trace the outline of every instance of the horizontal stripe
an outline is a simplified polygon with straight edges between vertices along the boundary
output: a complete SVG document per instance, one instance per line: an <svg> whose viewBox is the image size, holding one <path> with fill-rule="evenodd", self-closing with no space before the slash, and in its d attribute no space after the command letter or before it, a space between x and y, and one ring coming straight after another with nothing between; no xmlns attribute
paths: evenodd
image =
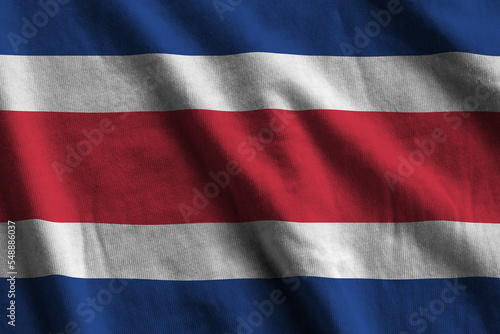
<svg viewBox="0 0 500 334"><path fill-rule="evenodd" d="M163 224L193 222L237 222L267 220L306 222L404 222L442 220L493 223L500 222L498 203L500 196L499 141L500 114L484 112L468 113L365 113L325 110L297 112L268 110L234 113L200 110L188 110L170 113L138 113L110 114L13 112L0 112L0 131L5 139L0 143L2 200L0 204L0 221L38 219L60 222L83 222L141 224Z"/></svg>
<svg viewBox="0 0 500 334"><path fill-rule="evenodd" d="M3 0L0 9L0 50L0 54L39 55L124 55L148 53L165 53L191 55L223 55L250 52L268 52L310 55L359 56L417 55L456 51L493 55L500 55L500 45L494 41L500 40L500 33L497 26L500 15L500 5L494 0L475 2L464 0L447 1L373 0L332 1L284 0L270 2L262 0L254 1L234 1L232 6L227 6L227 2L189 0L175 3L161 0L144 0L139 3L134 0L87 1L83 3L77 1L57 0L68 4L45 9L50 15L45 15L39 1L20 2L16 0ZM220 16L215 7L217 3L229 9ZM55 3L50 0L42 0L42 3ZM381 16L380 11L387 11Z"/></svg>
<svg viewBox="0 0 500 334"><path fill-rule="evenodd" d="M268 108L293 110L324 109L407 112L451 111L500 111L500 58L461 53L450 53L427 56L405 57L375 57L361 58L304 56L258 53L241 55L194 57L164 54L115 57L74 56L70 57L24 57L0 56L0 110L95 112L158 111L188 109L204 109L230 111L241 111Z"/></svg>
<svg viewBox="0 0 500 334"><path fill-rule="evenodd" d="M83 333L219 333L223 334L246 333L301 333L364 334L369 333L402 334L424 332L431 334L446 333L468 333L487 334L500 332L500 279L478 278L395 281L391 280L361 280L296 277L288 279L201 281L183 282L136 280L87 280L55 276L41 278L16 280L16 333L64 333L66 328L78 328ZM8 291L8 283L4 278L0 283L0 291ZM5 332L8 326L6 318L0 324L0 331ZM0 297L4 306L8 302L6 293ZM137 271L142 269L138 263Z"/></svg>
<svg viewBox="0 0 500 334"><path fill-rule="evenodd" d="M170 280L204 280L250 278L274 278L296 276L310 276L334 278L395 279L447 278L454 277L500 277L500 225L437 221L398 224L376 223L314 223L304 224L288 222L265 221L237 224L223 223L144 226L118 225L113 224L55 223L37 220L15 222L16 238L16 269L19 277L26 278L53 275L60 275L84 278L120 278ZM7 261L1 261L0 272L3 276L8 272ZM1 238L0 243L1 249L7 249L7 238ZM7 235L7 224L0 224L2 235Z"/></svg>

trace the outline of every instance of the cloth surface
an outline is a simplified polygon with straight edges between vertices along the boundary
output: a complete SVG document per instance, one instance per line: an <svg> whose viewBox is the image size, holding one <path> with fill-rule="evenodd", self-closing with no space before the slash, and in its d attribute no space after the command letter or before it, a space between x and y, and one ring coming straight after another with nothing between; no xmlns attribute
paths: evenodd
<svg viewBox="0 0 500 334"><path fill-rule="evenodd" d="M138 0L1 0L0 5L0 227L0 332L25 334L192 333L248 334L269 333L390 334L451 333L500 334L500 2L455 0L272 0Z"/></svg>

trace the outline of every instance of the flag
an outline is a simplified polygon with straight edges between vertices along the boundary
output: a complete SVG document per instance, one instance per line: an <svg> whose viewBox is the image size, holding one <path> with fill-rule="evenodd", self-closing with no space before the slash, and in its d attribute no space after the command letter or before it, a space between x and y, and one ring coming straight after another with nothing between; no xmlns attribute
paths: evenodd
<svg viewBox="0 0 500 334"><path fill-rule="evenodd" d="M28 1L3 0L0 6L0 237L1 332L26 334L179 333L255 334L260 333L400 334L419 333L500 333L500 33L500 5L497 1L391 0L314 0L274 1L254 0L176 1L154 0L50 0Z"/></svg>

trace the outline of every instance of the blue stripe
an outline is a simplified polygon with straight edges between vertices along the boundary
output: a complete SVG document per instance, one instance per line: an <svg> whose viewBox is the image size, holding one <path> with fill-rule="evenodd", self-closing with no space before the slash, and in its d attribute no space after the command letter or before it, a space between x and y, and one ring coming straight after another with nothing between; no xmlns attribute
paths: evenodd
<svg viewBox="0 0 500 334"><path fill-rule="evenodd" d="M37 1L1 0L0 5L0 54L41 55L126 55L148 53L165 53L189 55L223 55L250 52L269 52L308 55L357 56L423 55L443 52L458 51L500 56L500 2L496 0L471 1L467 0L446 1L442 0L293 0L233 0L232 10L224 12L222 21L215 8L213 0L190 0L176 1L154 0L94 0L78 1L72 0L58 8L49 5L49 10L53 15L44 26L23 41L11 42L7 34L12 33L22 37L23 17L33 23L35 14L42 9ZM391 22L377 34L361 43L355 43L356 26L363 31L366 27L376 29L370 22L374 22L374 18L369 12L387 9L393 1L401 1L402 12L391 14ZM42 15L35 18L39 24L44 24ZM355 54L347 45L356 47ZM40 0L52 3L57 0Z"/></svg>
<svg viewBox="0 0 500 334"><path fill-rule="evenodd" d="M408 280L328 279L324 278L252 279L209 281L171 281L88 279L79 279L60 276L50 276L42 278L16 279L16 333L61 333L81 330L81 333L239 333L255 333L315 333L384 334L417 333L424 328L426 333L500 333L500 279L490 278L466 278L455 280L434 279ZM3 278L0 284L2 313L6 313L8 283ZM6 316L2 314L0 332L7 332ZM252 301L268 305L264 311L259 311ZM273 310L268 306L273 302Z"/></svg>

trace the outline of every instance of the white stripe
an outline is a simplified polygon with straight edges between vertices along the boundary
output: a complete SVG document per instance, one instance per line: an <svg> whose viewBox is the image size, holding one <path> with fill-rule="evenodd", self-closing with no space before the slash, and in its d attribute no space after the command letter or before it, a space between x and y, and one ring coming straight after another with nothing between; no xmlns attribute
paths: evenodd
<svg viewBox="0 0 500 334"><path fill-rule="evenodd" d="M186 56L162 54L126 56L0 56L0 109L27 111L94 112L161 111L187 109L206 109L228 111L241 111L268 108L297 110L318 109L331 109L365 111L421 112L446 111L500 111L500 57L485 56L465 53L448 53L425 56L351 57L308 56L262 53L248 53L228 56Z"/></svg>
<svg viewBox="0 0 500 334"><path fill-rule="evenodd" d="M473 276L500 277L500 225L441 221L406 223L299 223L272 221L263 221L247 223L219 223L143 226L87 223L56 223L38 220L16 222L16 267L19 277L36 277L56 274L84 278L128 278L174 280L198 280L281 277L298 275L337 278L404 279L467 277ZM7 260L0 262L0 271L4 276L8 271ZM6 238L0 238L0 249L7 250ZM0 224L0 235L6 235L7 224Z"/></svg>

